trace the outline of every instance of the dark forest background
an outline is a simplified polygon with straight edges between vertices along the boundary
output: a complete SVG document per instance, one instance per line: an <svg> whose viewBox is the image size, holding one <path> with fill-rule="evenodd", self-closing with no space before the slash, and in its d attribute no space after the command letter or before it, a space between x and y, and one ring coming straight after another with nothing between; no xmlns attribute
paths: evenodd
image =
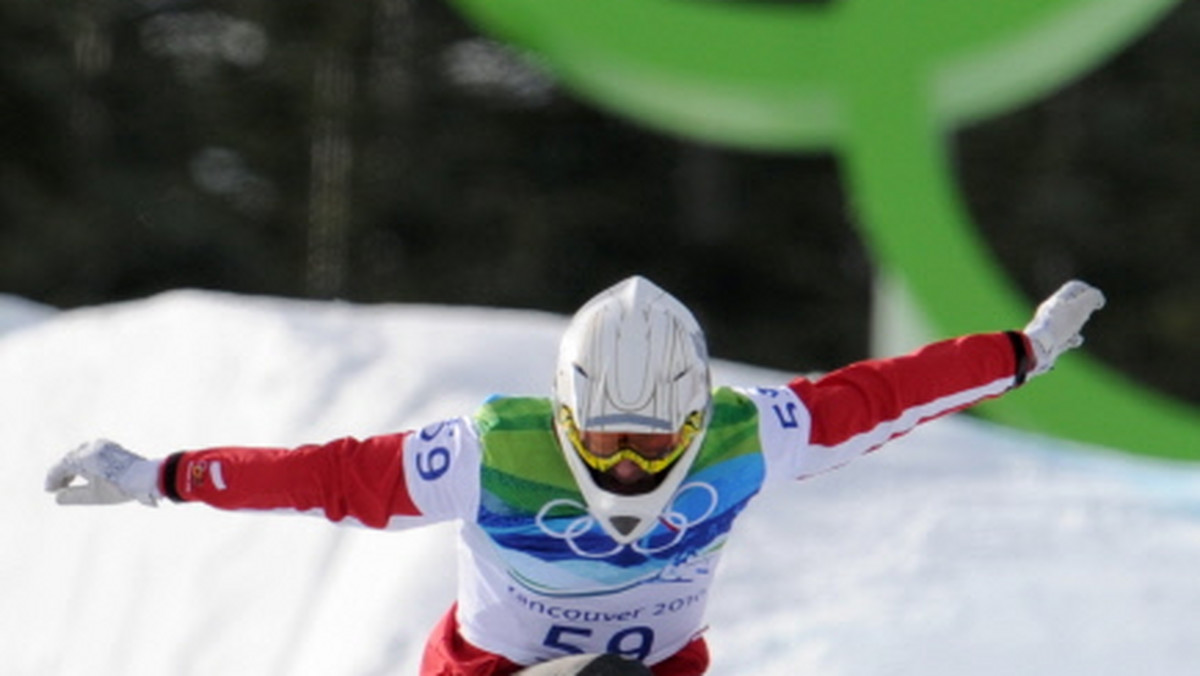
<svg viewBox="0 0 1200 676"><path fill-rule="evenodd" d="M0 0L0 290L64 308L136 298L179 286L362 302L410 302L509 306L568 313L601 287L635 271L651 277L691 304L706 326L714 355L792 370L829 369L866 355L873 265L855 231L834 156L753 154L709 147L653 133L591 109L521 55L480 36L445 4L431 0L58 0ZM1034 106L958 131L951 144L972 216L1032 305L1070 276L1086 278L1107 291L1110 307L1088 329L1089 346L1102 359L1145 383L1200 403L1200 2L1182 2L1160 25L1094 72Z"/></svg>

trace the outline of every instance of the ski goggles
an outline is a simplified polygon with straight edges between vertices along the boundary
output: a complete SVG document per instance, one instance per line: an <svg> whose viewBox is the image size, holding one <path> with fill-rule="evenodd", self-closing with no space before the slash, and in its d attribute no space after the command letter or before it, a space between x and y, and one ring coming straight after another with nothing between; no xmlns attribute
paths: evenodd
<svg viewBox="0 0 1200 676"><path fill-rule="evenodd" d="M569 409L564 405L560 410L559 421L567 438L578 455L588 466L599 472L606 472L624 460L630 460L647 473L656 474L666 469L686 451L699 432L703 417L699 410L689 415L678 432L668 433L655 433L583 431L579 430Z"/></svg>

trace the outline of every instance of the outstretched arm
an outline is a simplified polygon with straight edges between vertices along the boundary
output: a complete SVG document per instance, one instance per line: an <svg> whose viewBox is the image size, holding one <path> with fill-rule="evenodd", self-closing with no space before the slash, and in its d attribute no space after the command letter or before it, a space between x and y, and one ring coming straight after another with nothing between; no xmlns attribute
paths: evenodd
<svg viewBox="0 0 1200 676"><path fill-rule="evenodd" d="M797 379L788 384L808 409L811 419L808 456L824 465L837 465L876 448L922 423L963 409L1008 391L1021 380L1021 365L1029 349L1024 337L1012 332L974 335L934 343L901 357L862 361L829 373L817 380Z"/></svg>
<svg viewBox="0 0 1200 676"><path fill-rule="evenodd" d="M363 440L344 438L326 444L303 446L295 449L224 447L177 453L162 460L147 460L110 441L90 442L69 454L49 471L45 486L63 504L107 504L135 500L152 505L162 496L178 502L198 501L223 509L315 511L336 522L349 518L371 527L405 527L469 514L477 490L478 451L466 420L453 420L416 432L377 436Z"/></svg>
<svg viewBox="0 0 1200 676"><path fill-rule="evenodd" d="M1039 306L1033 320L1021 331L972 335L934 343L904 356L858 362L814 380L799 378L788 384L809 414L808 448L792 460L792 476L806 476L836 467L909 431L920 424L1001 395L1031 378L1048 372L1063 352L1083 344L1080 332L1091 314L1105 303L1100 291L1082 282L1070 281Z"/></svg>
<svg viewBox="0 0 1200 676"><path fill-rule="evenodd" d="M159 484L163 495L176 502L199 501L222 509L245 510L290 509L303 512L319 510L332 521L340 521L349 516L369 526L384 527L392 516L419 516L420 512L413 502L407 486L403 456L408 434L394 434L361 440L346 438L319 445L307 445L295 449L227 447L172 454L163 461Z"/></svg>

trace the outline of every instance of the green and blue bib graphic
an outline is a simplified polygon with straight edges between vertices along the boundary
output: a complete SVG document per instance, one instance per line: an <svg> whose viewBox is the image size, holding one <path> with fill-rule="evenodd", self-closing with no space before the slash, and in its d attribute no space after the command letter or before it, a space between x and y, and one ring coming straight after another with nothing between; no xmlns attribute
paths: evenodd
<svg viewBox="0 0 1200 676"><path fill-rule="evenodd" d="M476 417L482 446L481 495L477 523L494 543L512 578L529 590L546 595L582 596L614 593L644 584L686 582L709 574L709 558L722 547L736 517L760 489L765 475L756 408L747 398L723 387L715 392L712 420L698 457L651 532L634 543L625 546L612 540L589 513L558 445L553 427L551 401L541 398L500 398L487 403Z"/></svg>

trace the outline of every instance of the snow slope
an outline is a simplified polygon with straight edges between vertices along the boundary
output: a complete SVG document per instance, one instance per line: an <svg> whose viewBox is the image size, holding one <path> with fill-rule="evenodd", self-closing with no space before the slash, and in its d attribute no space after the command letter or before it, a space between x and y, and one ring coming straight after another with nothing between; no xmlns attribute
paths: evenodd
<svg viewBox="0 0 1200 676"><path fill-rule="evenodd" d="M562 318L529 312L413 306L357 306L181 291L141 301L63 312L0 295L0 621L0 673L18 675L413 674L427 629L453 599L453 526L398 533L335 526L308 516L224 513L197 505L60 508L41 488L45 470L63 453L85 439L107 435L148 456L221 443L284 445L390 431L469 411L490 393L547 393ZM1200 660L1200 468L1146 461L1006 430L961 416L939 421L840 471L768 492L746 514L725 560L710 609L714 676L818 674L824 676L1191 674ZM781 382L787 375L728 363L718 365L718 380L744 384Z"/></svg>

